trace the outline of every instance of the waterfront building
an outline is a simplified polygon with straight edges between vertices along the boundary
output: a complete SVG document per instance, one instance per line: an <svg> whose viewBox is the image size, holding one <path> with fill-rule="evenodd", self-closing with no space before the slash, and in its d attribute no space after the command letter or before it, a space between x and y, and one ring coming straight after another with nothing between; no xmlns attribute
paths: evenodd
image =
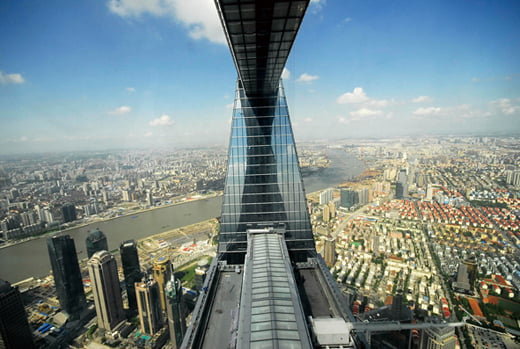
<svg viewBox="0 0 520 349"><path fill-rule="evenodd" d="M97 317L98 327L106 330L111 333L116 331L124 324L125 318L120 288L116 261L113 255L106 250L102 250L95 253L88 262L88 268L91 281L92 290Z"/></svg>
<svg viewBox="0 0 520 349"><path fill-rule="evenodd" d="M137 304L135 288L135 283L141 281L142 275L140 268L139 259L137 248L137 243L133 240L128 240L121 243L120 248L120 253L125 281L124 281L126 289L128 304L129 309L131 313L137 311Z"/></svg>
<svg viewBox="0 0 520 349"><path fill-rule="evenodd" d="M17 287L12 286L9 282L0 279L0 348L4 349L14 349L25 348L30 349L35 347L32 336L32 331L29 325L21 295Z"/></svg>
<svg viewBox="0 0 520 349"><path fill-rule="evenodd" d="M320 193L319 198L319 204L321 205L328 204L333 198L333 190L331 189L327 189Z"/></svg>
<svg viewBox="0 0 520 349"><path fill-rule="evenodd" d="M86 239L86 243L87 255L89 259L97 252L103 250L108 251L108 246L107 239L104 233L98 229L90 230Z"/></svg>
<svg viewBox="0 0 520 349"><path fill-rule="evenodd" d="M71 319L79 319L86 306L86 300L84 292L81 273L77 257L74 241L68 234L61 236L55 236L47 240L47 244L56 288L56 292L62 309L68 314Z"/></svg>
<svg viewBox="0 0 520 349"><path fill-rule="evenodd" d="M172 267L169 258L164 256L160 256L162 257L158 257L154 260L153 267L153 278L157 283L159 288L160 296L161 309L166 313L166 298L164 289L168 280L170 280L172 272Z"/></svg>
<svg viewBox="0 0 520 349"><path fill-rule="evenodd" d="M342 189L340 193L340 206L349 209L359 203L359 196L358 192L357 192L352 189L348 188L349 189Z"/></svg>
<svg viewBox="0 0 520 349"><path fill-rule="evenodd" d="M152 336L154 334L162 328L161 296L158 284L153 278L148 280L144 280L135 284L136 295L138 308L139 319L141 331Z"/></svg>
<svg viewBox="0 0 520 349"><path fill-rule="evenodd" d="M66 203L68 204L63 205L61 209L62 211L63 219L65 223L74 221L77 219L76 210L74 205L70 203Z"/></svg>
<svg viewBox="0 0 520 349"><path fill-rule="evenodd" d="M167 309L168 325L170 336L170 346L174 349L180 348L186 328L186 323L185 319L184 306L182 298L182 286L179 279L175 279L173 275L166 285L165 290L167 301Z"/></svg>

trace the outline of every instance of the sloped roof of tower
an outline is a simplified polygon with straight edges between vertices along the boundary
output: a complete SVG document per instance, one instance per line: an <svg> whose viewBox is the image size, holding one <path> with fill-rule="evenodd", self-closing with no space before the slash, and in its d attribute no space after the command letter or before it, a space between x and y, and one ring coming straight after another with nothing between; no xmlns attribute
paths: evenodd
<svg viewBox="0 0 520 349"><path fill-rule="evenodd" d="M215 0L218 10L238 73L248 97L260 97L273 95L278 87L278 83L309 2L309 0Z"/></svg>

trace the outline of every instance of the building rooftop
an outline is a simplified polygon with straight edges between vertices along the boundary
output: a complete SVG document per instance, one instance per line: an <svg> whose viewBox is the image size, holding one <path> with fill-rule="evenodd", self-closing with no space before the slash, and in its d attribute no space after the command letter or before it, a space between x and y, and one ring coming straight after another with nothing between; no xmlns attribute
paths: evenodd
<svg viewBox="0 0 520 349"><path fill-rule="evenodd" d="M321 257L311 258L305 263L291 263L282 231L275 231L271 233L248 234L248 248L244 265L230 265L215 258L211 265L198 303L193 313L191 326L186 334L183 348L198 347L204 348L229 347L269 348L273 347L304 348L312 348L314 343L309 330L313 323L322 324L322 322L307 322L311 318L335 318L344 322L353 320L347 311L346 301L328 271ZM344 340L343 336L341 342L354 343L353 339Z"/></svg>

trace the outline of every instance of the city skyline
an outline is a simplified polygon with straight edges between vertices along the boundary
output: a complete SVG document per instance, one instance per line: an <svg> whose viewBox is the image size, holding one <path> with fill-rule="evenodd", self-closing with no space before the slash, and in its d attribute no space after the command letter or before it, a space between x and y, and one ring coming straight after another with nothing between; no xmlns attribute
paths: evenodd
<svg viewBox="0 0 520 349"><path fill-rule="evenodd" d="M3 53L0 57L0 122L5 135L0 142L0 154L65 150L90 150L131 147L174 147L196 145L227 144L236 73L212 0L185 2L175 0L163 1L112 0L95 3L85 1L44 6L14 2L0 8ZM518 21L519 5L512 1L498 3L482 2L470 6L445 1L431 4L345 2L320 0L312 2L283 74L296 140L402 136L422 134L511 134L520 131L520 39Z"/></svg>

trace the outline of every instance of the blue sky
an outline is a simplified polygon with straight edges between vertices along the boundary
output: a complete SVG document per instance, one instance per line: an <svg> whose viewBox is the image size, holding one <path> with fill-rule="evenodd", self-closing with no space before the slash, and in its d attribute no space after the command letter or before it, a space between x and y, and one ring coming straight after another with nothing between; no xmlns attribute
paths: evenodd
<svg viewBox="0 0 520 349"><path fill-rule="evenodd" d="M227 145L236 73L212 0L112 0L38 1L13 0L0 2L0 153L140 147L181 147L191 145ZM447 134L501 135L520 132L520 1L409 1L321 0L311 2L287 64L284 82L296 139L303 140Z"/></svg>

